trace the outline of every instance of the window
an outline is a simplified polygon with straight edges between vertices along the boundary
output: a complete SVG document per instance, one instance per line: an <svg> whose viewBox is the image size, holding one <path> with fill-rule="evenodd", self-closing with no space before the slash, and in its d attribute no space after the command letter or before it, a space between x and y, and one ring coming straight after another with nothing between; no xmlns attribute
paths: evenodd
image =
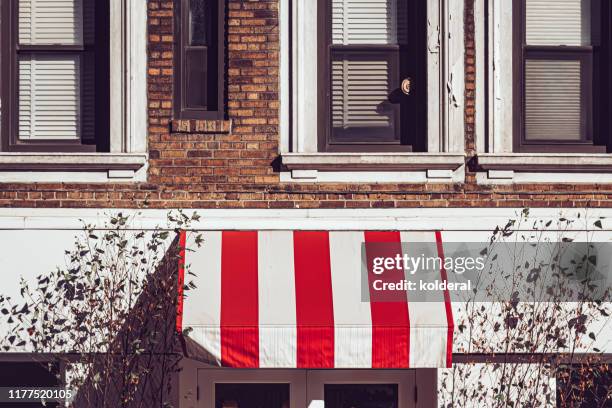
<svg viewBox="0 0 612 408"><path fill-rule="evenodd" d="M175 84L175 117L183 119L222 119L224 115L224 85L222 80L224 68L224 3L220 0L178 0L177 5L178 9L176 26L181 28L177 30L177 45L176 60L177 72Z"/></svg>
<svg viewBox="0 0 612 408"><path fill-rule="evenodd" d="M109 0L12 0L2 2L1 8L2 28L2 151L77 152L108 152L110 143L109 130L110 91L109 76Z"/></svg>
<svg viewBox="0 0 612 408"><path fill-rule="evenodd" d="M435 394L435 387L431 386L437 383L437 377L430 375L437 370L416 370L412 369L404 370L308 370L307 377L308 406L319 406L327 408L341 408L345 407L366 408L416 408L418 399L418 406L437 406ZM427 384L420 380L426 380Z"/></svg>
<svg viewBox="0 0 612 408"><path fill-rule="evenodd" d="M229 368L205 368L194 371L187 369L182 371L180 381L197 390L192 396L187 396L186 402L201 408L289 408L306 407L306 370L285 369L244 370Z"/></svg>
<svg viewBox="0 0 612 408"><path fill-rule="evenodd" d="M291 182L379 182L384 173L385 180L399 182L459 182L463 180L465 159L465 92L464 1L411 0L279 0L280 68L279 72L281 180Z"/></svg>
<svg viewBox="0 0 612 408"><path fill-rule="evenodd" d="M319 150L336 152L357 151L427 151L425 120L426 114L426 40L427 32L426 2L402 0L320 0L319 28L321 45L320 60L320 111Z"/></svg>
<svg viewBox="0 0 612 408"><path fill-rule="evenodd" d="M399 400L398 384L324 384L324 399L326 408L336 408L355 407L372 408L376 407L385 408L399 408Z"/></svg>
<svg viewBox="0 0 612 408"><path fill-rule="evenodd" d="M609 105L609 92L601 92L602 85L609 85L610 37L610 22L609 2L598 0L515 0L513 13L515 31L514 38L515 45L514 146L514 152L546 152L605 153L609 143L609 115L604 113Z"/></svg>
<svg viewBox="0 0 612 408"><path fill-rule="evenodd" d="M1 0L0 8L0 181L25 182L47 181L104 182L119 179L146 180L148 121L147 78L147 3L142 1L108 0Z"/></svg>
<svg viewBox="0 0 612 408"><path fill-rule="evenodd" d="M215 408L290 408L290 384L247 383L217 383L215 386Z"/></svg>

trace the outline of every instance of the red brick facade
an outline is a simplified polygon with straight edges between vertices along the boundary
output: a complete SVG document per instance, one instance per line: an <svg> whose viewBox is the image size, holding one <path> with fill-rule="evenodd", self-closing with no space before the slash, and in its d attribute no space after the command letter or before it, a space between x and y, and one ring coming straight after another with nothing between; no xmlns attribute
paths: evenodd
<svg viewBox="0 0 612 408"><path fill-rule="evenodd" d="M0 184L0 206L8 207L191 208L397 208L422 207L612 207L612 185L575 185L569 184L484 186L476 184L475 175L468 170L465 184L366 184L280 183L278 169L279 119L279 39L278 0L228 0L227 32L228 56L227 77L229 122L172 122L173 52L173 2L169 0L148 0L149 18L148 105L149 115L149 170L147 183L55 184ZM466 0L465 20L466 64L465 141L469 160L474 151L474 144L476 79L473 0Z"/></svg>

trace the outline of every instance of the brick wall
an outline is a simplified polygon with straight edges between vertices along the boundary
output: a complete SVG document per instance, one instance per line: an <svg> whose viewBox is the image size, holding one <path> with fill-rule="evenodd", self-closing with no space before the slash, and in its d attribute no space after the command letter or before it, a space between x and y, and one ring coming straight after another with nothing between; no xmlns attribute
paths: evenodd
<svg viewBox="0 0 612 408"><path fill-rule="evenodd" d="M171 0L149 0L149 60L148 72L150 168L147 183L85 184L0 184L0 206L29 207L51 207L250 208L390 208L427 207L612 207L612 186L598 185L537 185L477 186L473 172L467 174L467 184L280 184L276 165L278 157L279 57L278 0L228 0L228 51L227 81L229 122L172 121L173 47L173 5ZM467 153L474 154L475 94L475 61L473 0L466 0L465 21L466 57L466 99L465 120Z"/></svg>

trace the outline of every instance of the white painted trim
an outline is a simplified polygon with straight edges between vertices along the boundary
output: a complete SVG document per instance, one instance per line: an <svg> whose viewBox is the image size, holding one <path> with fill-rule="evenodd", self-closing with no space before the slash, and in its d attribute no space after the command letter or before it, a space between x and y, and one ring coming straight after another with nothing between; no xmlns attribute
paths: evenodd
<svg viewBox="0 0 612 408"><path fill-rule="evenodd" d="M129 182L145 182L147 179L147 165L136 172L130 171L133 175L129 178L124 178L118 179L113 177L112 173L108 171L83 171L59 172L37 171L0 171L0 183L106 183Z"/></svg>
<svg viewBox="0 0 612 408"><path fill-rule="evenodd" d="M476 128L481 130L481 136L476 139L478 152L485 152L485 140L484 129L488 128L489 138L489 152L496 153L508 153L513 151L513 88L512 25L512 1L502 0L476 0L475 6L476 60L482 62L481 69L477 69L477 77L484 81L484 68L489 72L488 85L488 106L486 105L484 92L476 92L483 97L476 99ZM484 90L484 82L478 82L477 90ZM485 61L485 46L488 46L489 60ZM484 44L484 32L488 32L488 44ZM489 113L489 121L485 124L485 108ZM488 9L488 15L485 11L485 1Z"/></svg>
<svg viewBox="0 0 612 408"><path fill-rule="evenodd" d="M146 153L147 145L147 126L148 122L147 111L147 11L146 0L138 0L127 2L120 0L110 0L111 27L110 56L112 62L110 70L111 102L110 112L111 132L111 152Z"/></svg>
<svg viewBox="0 0 612 408"><path fill-rule="evenodd" d="M446 142L439 151L450 152L465 152L465 134L464 130L465 110L465 54L464 31L464 0L444 0L444 14L446 27L443 31L445 67L443 73L445 87L443 92L445 99L445 125L443 137Z"/></svg>
<svg viewBox="0 0 612 408"><path fill-rule="evenodd" d="M442 42L444 20L439 0L427 0L427 25L428 29L427 38L427 67L428 71L427 92L427 142L429 152L439 152L443 151L444 107L444 92L443 92L445 80L441 67L443 63L442 46Z"/></svg>
<svg viewBox="0 0 612 408"><path fill-rule="evenodd" d="M191 229L202 230L245 229L268 230L292 229L319 230L386 230L429 231L433 230L452 231L492 231L494 227L519 216L522 208L407 208L377 209L368 209L204 209L184 210L185 214L190 215L195 211L202 218L191 225ZM173 209L92 209L76 208L72 209L12 208L0 208L0 230L81 230L84 222L101 227L108 221L109 215L120 213L135 217L133 228L140 229L167 229L167 214ZM531 228L534 221L556 219L561 216L575 220L569 230L582 231L586 228L592 229L593 222L599 217L603 217L603 231L612 231L612 209L562 208L535 208L530 210L530 221L527 230Z"/></svg>
<svg viewBox="0 0 612 408"><path fill-rule="evenodd" d="M486 141L485 106L487 98L485 97L486 83L486 75L487 63L484 52L476 52L475 59L476 80L475 89L476 87L475 116L475 147L477 152L485 152ZM474 0L474 19L475 41L476 47L485 45L486 31L486 24L480 24L481 21L486 21L485 10L485 2L488 0Z"/></svg>
<svg viewBox="0 0 612 408"><path fill-rule="evenodd" d="M290 388L289 396L290 400L289 408L300 408L307 407L306 392L307 370L257 369L207 368L202 364L195 361L185 360L181 363L180 385L181 407L188 403L199 408L215 408L214 386L218 383L269 383L288 384ZM193 395L196 383L200 390L200 399L196 400Z"/></svg>
<svg viewBox="0 0 612 408"><path fill-rule="evenodd" d="M110 153L49 153L27 152L0 152L0 171L4 170L17 171L35 170L58 171L77 170L81 171L94 170L109 170L114 169L125 170L129 169L136 170L144 166L146 162L147 158L146 154Z"/></svg>
<svg viewBox="0 0 612 408"><path fill-rule="evenodd" d="M444 179L449 180L453 178L453 171L448 169L430 169L425 172L427 173L426 174L428 179Z"/></svg>
<svg viewBox="0 0 612 408"><path fill-rule="evenodd" d="M531 184L607 184L612 183L612 174L598 173L586 173L582 172L578 173L549 172L545 173L529 172L514 172L513 177L505 179L496 178L492 178L488 176L487 172L480 172L476 174L477 184L484 185Z"/></svg>
<svg viewBox="0 0 612 408"><path fill-rule="evenodd" d="M122 0L110 0L109 4L110 10L110 116L110 151L116 153L125 151L125 139L126 135L125 122L126 117L125 92L125 74L126 69L125 50L126 41L125 32L126 27L124 6Z"/></svg>
<svg viewBox="0 0 612 408"><path fill-rule="evenodd" d="M428 59L428 150L433 153L446 152L464 152L464 53L464 0L428 0ZM295 0L293 10L289 11L289 0L281 0L281 130L281 138L280 149L281 153L293 152L306 153L317 152L317 63L318 57L317 40L317 2L312 0ZM283 92L282 82L290 78L293 82L293 93ZM293 37L287 27L289 18L292 13ZM290 99L293 101L293 111L289 112ZM288 63L290 52L293 57L293 64ZM289 129L290 115L291 113L293 127Z"/></svg>
<svg viewBox="0 0 612 408"><path fill-rule="evenodd" d="M291 21L291 6L289 0L280 0L279 9L279 15L280 47L281 51L279 56L280 60L279 83L280 104L279 111L279 131L280 135L279 152L285 151L289 151L291 132L290 124L291 122L290 102L291 98L290 89L291 91L291 75L290 70L291 58L289 50L293 51L294 48L291 43L291 35L290 31L292 26Z"/></svg>
<svg viewBox="0 0 612 408"><path fill-rule="evenodd" d="M513 15L512 2L496 0L491 8L494 15L494 23L492 27L494 40L492 45L493 65L493 84L492 88L493 93L492 100L494 104L493 111L494 119L492 151L496 153L512 152L513 148L513 75L513 22Z"/></svg>
<svg viewBox="0 0 612 408"><path fill-rule="evenodd" d="M479 167L489 172L477 172L477 183L485 185L496 184L546 183L603 184L612 183L612 154L554 153L480 153L477 158ZM512 171L514 176L501 179L491 174L492 170L497 171Z"/></svg>
<svg viewBox="0 0 612 408"><path fill-rule="evenodd" d="M282 163L289 169L313 169L322 170L326 169L345 170L352 170L369 169L374 166L381 170L385 169L408 170L446 169L455 170L464 164L465 158L465 153L345 153L287 153L282 156Z"/></svg>
<svg viewBox="0 0 612 408"><path fill-rule="evenodd" d="M375 183L391 183L395 182L416 183L463 183L465 179L465 153L286 153L282 156L282 164L291 172L280 172L281 182L327 182L350 183L360 182ZM304 170L311 173L302 173Z"/></svg>
<svg viewBox="0 0 612 408"><path fill-rule="evenodd" d="M515 174L514 170L488 170L487 174L489 179L513 179Z"/></svg>
<svg viewBox="0 0 612 408"><path fill-rule="evenodd" d="M309 407L319 407L324 408L325 392L324 393L325 384L398 384L398 408L408 408L416 406L414 402L416 398L416 378L415 380L416 369L400 370L354 370L332 369L330 370L308 370L307 387Z"/></svg>
<svg viewBox="0 0 612 408"><path fill-rule="evenodd" d="M297 169L295 170L291 170L290 174L290 178L297 179L317 179L318 171L319 170L301 170ZM281 179L283 179L282 173L281 174Z"/></svg>
<svg viewBox="0 0 612 408"><path fill-rule="evenodd" d="M148 152L147 142L148 138L147 67L147 31L148 13L146 0L127 1L127 13L128 29L126 43L127 53L129 61L126 74L128 81L128 86L126 90L127 107L126 112L127 130L126 153L144 153Z"/></svg>
<svg viewBox="0 0 612 408"><path fill-rule="evenodd" d="M484 169L523 170L562 171L576 170L589 171L609 172L612 171L612 155L608 154L559 153L483 153L478 155L478 165Z"/></svg>
<svg viewBox="0 0 612 408"><path fill-rule="evenodd" d="M136 154L122 153L19 153L5 152L0 154L0 182L22 183L26 182L108 182L117 181L116 176L118 171L122 172L122 181L146 181L147 165L147 155L143 153Z"/></svg>
<svg viewBox="0 0 612 408"><path fill-rule="evenodd" d="M464 165L453 171L449 170L396 171L328 171L306 170L294 170L280 173L280 181L290 183L310 183L314 182L327 183L373 183L377 184L381 183L428 183L432 184L463 183L465 179ZM317 172L308 174L308 178L304 177L304 173L294 174L297 171ZM444 172L444 177L440 176L443 174L438 172Z"/></svg>
<svg viewBox="0 0 612 408"><path fill-rule="evenodd" d="M295 25L292 48L296 51L293 66L294 91L293 100L295 108L293 119L294 123L293 148L298 152L317 152L318 97L317 77L318 69L318 46L317 1L311 0L298 0L293 2L294 6Z"/></svg>

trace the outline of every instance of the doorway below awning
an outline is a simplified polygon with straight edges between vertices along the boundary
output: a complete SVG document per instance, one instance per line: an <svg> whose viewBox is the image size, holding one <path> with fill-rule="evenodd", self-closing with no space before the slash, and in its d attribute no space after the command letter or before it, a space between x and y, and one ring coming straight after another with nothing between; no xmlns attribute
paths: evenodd
<svg viewBox="0 0 612 408"><path fill-rule="evenodd" d="M260 407L271 408L343 408L347 407L364 408L415 408L435 406L437 397L437 369L374 370L354 370L248 369L207 368L201 363L191 360L185 360L181 373L181 399L185 406L196 408L211 408L215 407L242 408Z"/></svg>

